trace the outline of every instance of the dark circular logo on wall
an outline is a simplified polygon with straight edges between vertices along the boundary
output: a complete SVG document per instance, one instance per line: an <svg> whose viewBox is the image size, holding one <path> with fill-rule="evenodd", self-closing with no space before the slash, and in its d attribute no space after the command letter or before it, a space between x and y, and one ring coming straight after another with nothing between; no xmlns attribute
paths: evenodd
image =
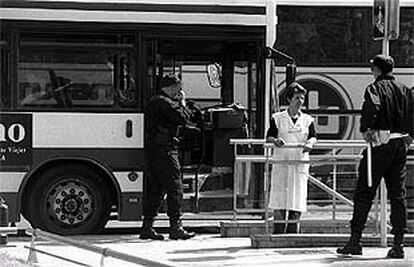
<svg viewBox="0 0 414 267"><path fill-rule="evenodd" d="M318 139L348 139L351 137L355 123L355 117L351 115L341 114L341 112L354 109L350 97L344 88L336 81L330 77L319 74L304 74L297 77L296 81L306 88L308 91L305 102L305 112L307 112L315 118L315 125ZM280 101L282 110L288 106L285 93L286 93L285 82L281 83L278 88L283 88L280 94Z"/></svg>

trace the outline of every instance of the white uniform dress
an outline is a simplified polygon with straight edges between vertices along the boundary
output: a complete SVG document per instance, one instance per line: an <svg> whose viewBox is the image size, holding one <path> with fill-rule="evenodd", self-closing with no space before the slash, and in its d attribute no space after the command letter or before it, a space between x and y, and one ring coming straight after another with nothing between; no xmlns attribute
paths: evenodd
<svg viewBox="0 0 414 267"><path fill-rule="evenodd" d="M271 179L271 185L269 201L269 208L280 210L291 210L303 212L306 211L307 189L307 184L309 169L309 164L290 165L284 164L274 164ZM287 143L305 143L308 137L309 127L313 121L312 117L301 112L294 124L286 109L285 111L275 113L273 116L278 132L278 138L282 138ZM309 160L309 153L303 153L303 148L275 148L273 158L279 160L284 159L305 160Z"/></svg>

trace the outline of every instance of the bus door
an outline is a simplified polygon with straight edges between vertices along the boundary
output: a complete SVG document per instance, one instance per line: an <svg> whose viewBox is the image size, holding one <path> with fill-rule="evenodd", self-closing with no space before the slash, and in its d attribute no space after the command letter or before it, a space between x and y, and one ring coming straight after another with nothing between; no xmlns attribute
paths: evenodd
<svg viewBox="0 0 414 267"><path fill-rule="evenodd" d="M222 142L228 141L229 137L247 137L247 130L250 136L260 136L259 130L257 109L258 95L258 72L260 68L257 44L250 42L227 42L220 40L188 40L166 39L159 38L147 42L147 79L150 94L155 94L159 79L163 76L169 74L180 76L188 99L194 102L205 111L207 128L211 127L227 137ZM235 103L238 108L247 110L248 120L231 123L220 111L226 114L226 108L231 108ZM210 160L214 166L232 166L231 155L226 155L220 159L218 154L223 155L217 148L217 155ZM248 123L248 129L244 129L244 135L239 131L243 123ZM225 123L218 122L216 118L225 120ZM223 143L220 147L229 146Z"/></svg>
<svg viewBox="0 0 414 267"><path fill-rule="evenodd" d="M233 152L232 147L229 143L230 138L260 137L263 123L261 116L264 108L262 104L263 90L259 90L263 85L259 74L262 70L259 44L252 42L232 42L217 40L180 40L159 38L147 41L147 79L149 91L154 94L157 88L159 79L163 76L169 74L180 76L188 100L193 102L202 109L203 117L202 163L211 167L212 172L219 171L222 178L218 185L224 188L213 188L218 190L226 188L232 188L232 180ZM193 155L188 155L188 150L182 153L184 165L195 163ZM192 145L192 150L196 147ZM196 156L196 161L200 158Z"/></svg>

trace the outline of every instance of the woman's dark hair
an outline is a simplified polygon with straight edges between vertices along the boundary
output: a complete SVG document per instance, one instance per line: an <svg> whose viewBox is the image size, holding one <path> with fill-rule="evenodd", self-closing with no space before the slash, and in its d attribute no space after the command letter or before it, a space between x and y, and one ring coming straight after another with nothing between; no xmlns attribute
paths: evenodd
<svg viewBox="0 0 414 267"><path fill-rule="evenodd" d="M306 95L307 94L307 90L302 86L298 83L297 82L293 82L287 87L286 92L286 98L290 103L290 99L296 94L302 94Z"/></svg>

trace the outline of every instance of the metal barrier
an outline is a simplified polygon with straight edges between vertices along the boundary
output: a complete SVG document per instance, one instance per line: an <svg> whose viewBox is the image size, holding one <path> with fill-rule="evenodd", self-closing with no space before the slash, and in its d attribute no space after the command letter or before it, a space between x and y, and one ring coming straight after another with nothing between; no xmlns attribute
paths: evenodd
<svg viewBox="0 0 414 267"><path fill-rule="evenodd" d="M124 261L145 266L169 267L172 265L169 265L146 259L134 256L106 248L102 248L97 246L91 245L81 241L57 235L37 229L27 229L26 233L32 236L31 245L30 247L24 247L29 249L30 251L28 259L28 263L37 263L37 258L35 252L41 253L63 260L83 266L91 266L86 264L67 258L47 252L40 250L35 248L35 242L36 238L39 238L58 243L71 246L82 249L92 252L97 253L101 255L100 267L104 266L104 261L105 257L112 257Z"/></svg>
<svg viewBox="0 0 414 267"><path fill-rule="evenodd" d="M8 243L8 234L17 234L18 229L15 227L2 226L1 228L0 226L0 246L5 245Z"/></svg>
<svg viewBox="0 0 414 267"><path fill-rule="evenodd" d="M18 230L18 228L16 227L0 227L0 233L3 234L17 234Z"/></svg>
<svg viewBox="0 0 414 267"><path fill-rule="evenodd" d="M338 155L336 150L346 148L367 149L367 177L368 186L372 186L371 157L371 145L362 140L319 140L314 149L327 149L332 150L332 154L328 155L311 155L309 160L277 160L273 159L273 150L275 146L264 139L231 139L229 143L234 145L234 155L235 159L234 166L233 210L233 215L235 219L237 213L264 213L265 227L266 234L269 234L268 206L269 202L269 165L274 164L333 164L333 169L334 183L332 189L314 177L309 175L309 181L333 197L333 219L335 219L335 213L336 199L350 206L353 206L353 202L337 192L336 177L336 165L341 164L356 164L363 156L354 154L350 155ZM264 208L254 209L241 209L237 207L237 195L240 187L246 187L246 181L240 180L244 165L245 173L249 173L251 168L251 163L260 163L264 164L263 194L264 194ZM386 188L383 179L380 186L380 222L381 245L385 248L387 240L386 237L388 224L387 226L387 209ZM239 154L239 146L252 146L257 145L264 147L261 154ZM281 148L294 148L303 147L303 144L286 144ZM409 148L414 148L413 143ZM375 211L379 212L377 206ZM378 220L377 216L373 219Z"/></svg>

